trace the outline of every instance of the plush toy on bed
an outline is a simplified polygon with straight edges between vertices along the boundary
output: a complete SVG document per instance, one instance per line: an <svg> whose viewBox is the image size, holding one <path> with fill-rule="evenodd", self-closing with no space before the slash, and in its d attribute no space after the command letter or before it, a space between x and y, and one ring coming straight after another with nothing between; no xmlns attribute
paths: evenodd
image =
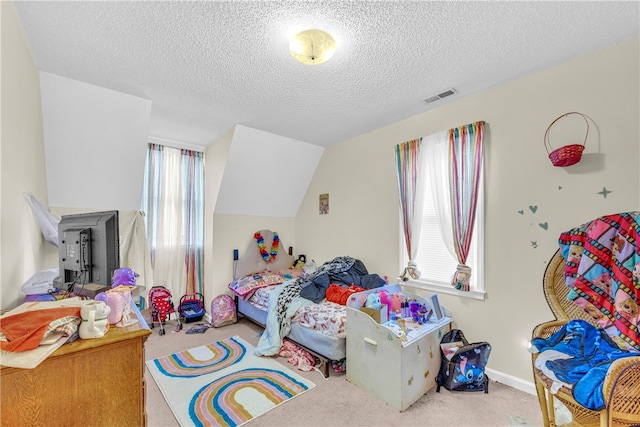
<svg viewBox="0 0 640 427"><path fill-rule="evenodd" d="M304 268L306 261L306 256L303 254L302 254L298 256L298 257L294 262L291 268L300 270Z"/></svg>

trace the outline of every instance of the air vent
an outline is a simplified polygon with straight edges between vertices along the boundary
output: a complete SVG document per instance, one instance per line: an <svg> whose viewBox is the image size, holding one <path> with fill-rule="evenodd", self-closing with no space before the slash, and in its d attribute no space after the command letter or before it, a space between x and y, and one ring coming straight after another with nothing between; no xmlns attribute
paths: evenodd
<svg viewBox="0 0 640 427"><path fill-rule="evenodd" d="M431 103L439 100L443 98L447 97L456 93L456 89L452 88L450 89L438 94L425 99L426 104L427 103Z"/></svg>

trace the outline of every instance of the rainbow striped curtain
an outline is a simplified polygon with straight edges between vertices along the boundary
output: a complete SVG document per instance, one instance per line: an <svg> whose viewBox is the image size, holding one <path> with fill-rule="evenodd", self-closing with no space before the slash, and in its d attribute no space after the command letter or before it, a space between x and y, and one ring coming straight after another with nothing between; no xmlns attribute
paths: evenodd
<svg viewBox="0 0 640 427"><path fill-rule="evenodd" d="M420 176L420 147L422 138L412 140L396 145L395 149L399 196L403 228L407 253L409 261L403 272L400 274L400 278L405 281L412 279L418 279L421 275L414 260L419 245L413 243L419 240L422 217L423 193L422 189L423 185Z"/></svg>
<svg viewBox="0 0 640 427"><path fill-rule="evenodd" d="M204 207L204 154L196 151L173 148L156 144L149 144L141 209L145 214L148 241L150 246L151 260L154 272L154 285L164 285L176 298L188 293L200 293L204 295L203 288Z"/></svg>
<svg viewBox="0 0 640 427"><path fill-rule="evenodd" d="M469 283L471 275L471 269L465 264L470 248L473 233L478 196L480 174L482 166L483 148L484 122L481 121L448 130L449 148L450 192L452 199L452 221L454 246L458 262L458 266L452 278L452 286L461 291L469 291L470 287Z"/></svg>

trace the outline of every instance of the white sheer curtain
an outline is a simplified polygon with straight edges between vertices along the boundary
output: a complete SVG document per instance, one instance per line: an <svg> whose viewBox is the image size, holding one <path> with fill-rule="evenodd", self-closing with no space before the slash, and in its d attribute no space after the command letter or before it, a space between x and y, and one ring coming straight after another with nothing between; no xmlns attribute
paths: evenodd
<svg viewBox="0 0 640 427"><path fill-rule="evenodd" d="M186 293L202 292L202 259L203 235L202 219L203 213L203 163L202 154L188 150L181 150L150 143L146 168L142 208L146 216L147 232L151 253L151 261L153 268L154 285L166 286L176 300ZM200 216L196 221L191 217L194 211Z"/></svg>
<svg viewBox="0 0 640 427"><path fill-rule="evenodd" d="M444 131L423 138L423 148L425 151L425 163L428 171L431 184L431 189L434 195L434 199L437 216L442 239L447 249L453 258L457 258L453 240L451 208L451 198L450 189L447 184L450 176L449 165L447 161L449 148L448 131Z"/></svg>

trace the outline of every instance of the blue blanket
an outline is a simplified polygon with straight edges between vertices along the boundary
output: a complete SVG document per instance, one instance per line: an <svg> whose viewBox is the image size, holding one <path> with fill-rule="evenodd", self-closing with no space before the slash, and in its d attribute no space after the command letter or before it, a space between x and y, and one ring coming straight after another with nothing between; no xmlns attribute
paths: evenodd
<svg viewBox="0 0 640 427"><path fill-rule="evenodd" d="M620 349L610 337L601 329L597 328L583 320L570 320L560 330L547 339L539 338L532 339L532 344L540 351L551 349L570 355L568 359L555 360L547 362L547 367L553 371L559 380L573 385L573 396L576 401L585 407L592 410L602 410L605 406L602 388L607 371L613 361L625 357L636 356L640 354Z"/></svg>

